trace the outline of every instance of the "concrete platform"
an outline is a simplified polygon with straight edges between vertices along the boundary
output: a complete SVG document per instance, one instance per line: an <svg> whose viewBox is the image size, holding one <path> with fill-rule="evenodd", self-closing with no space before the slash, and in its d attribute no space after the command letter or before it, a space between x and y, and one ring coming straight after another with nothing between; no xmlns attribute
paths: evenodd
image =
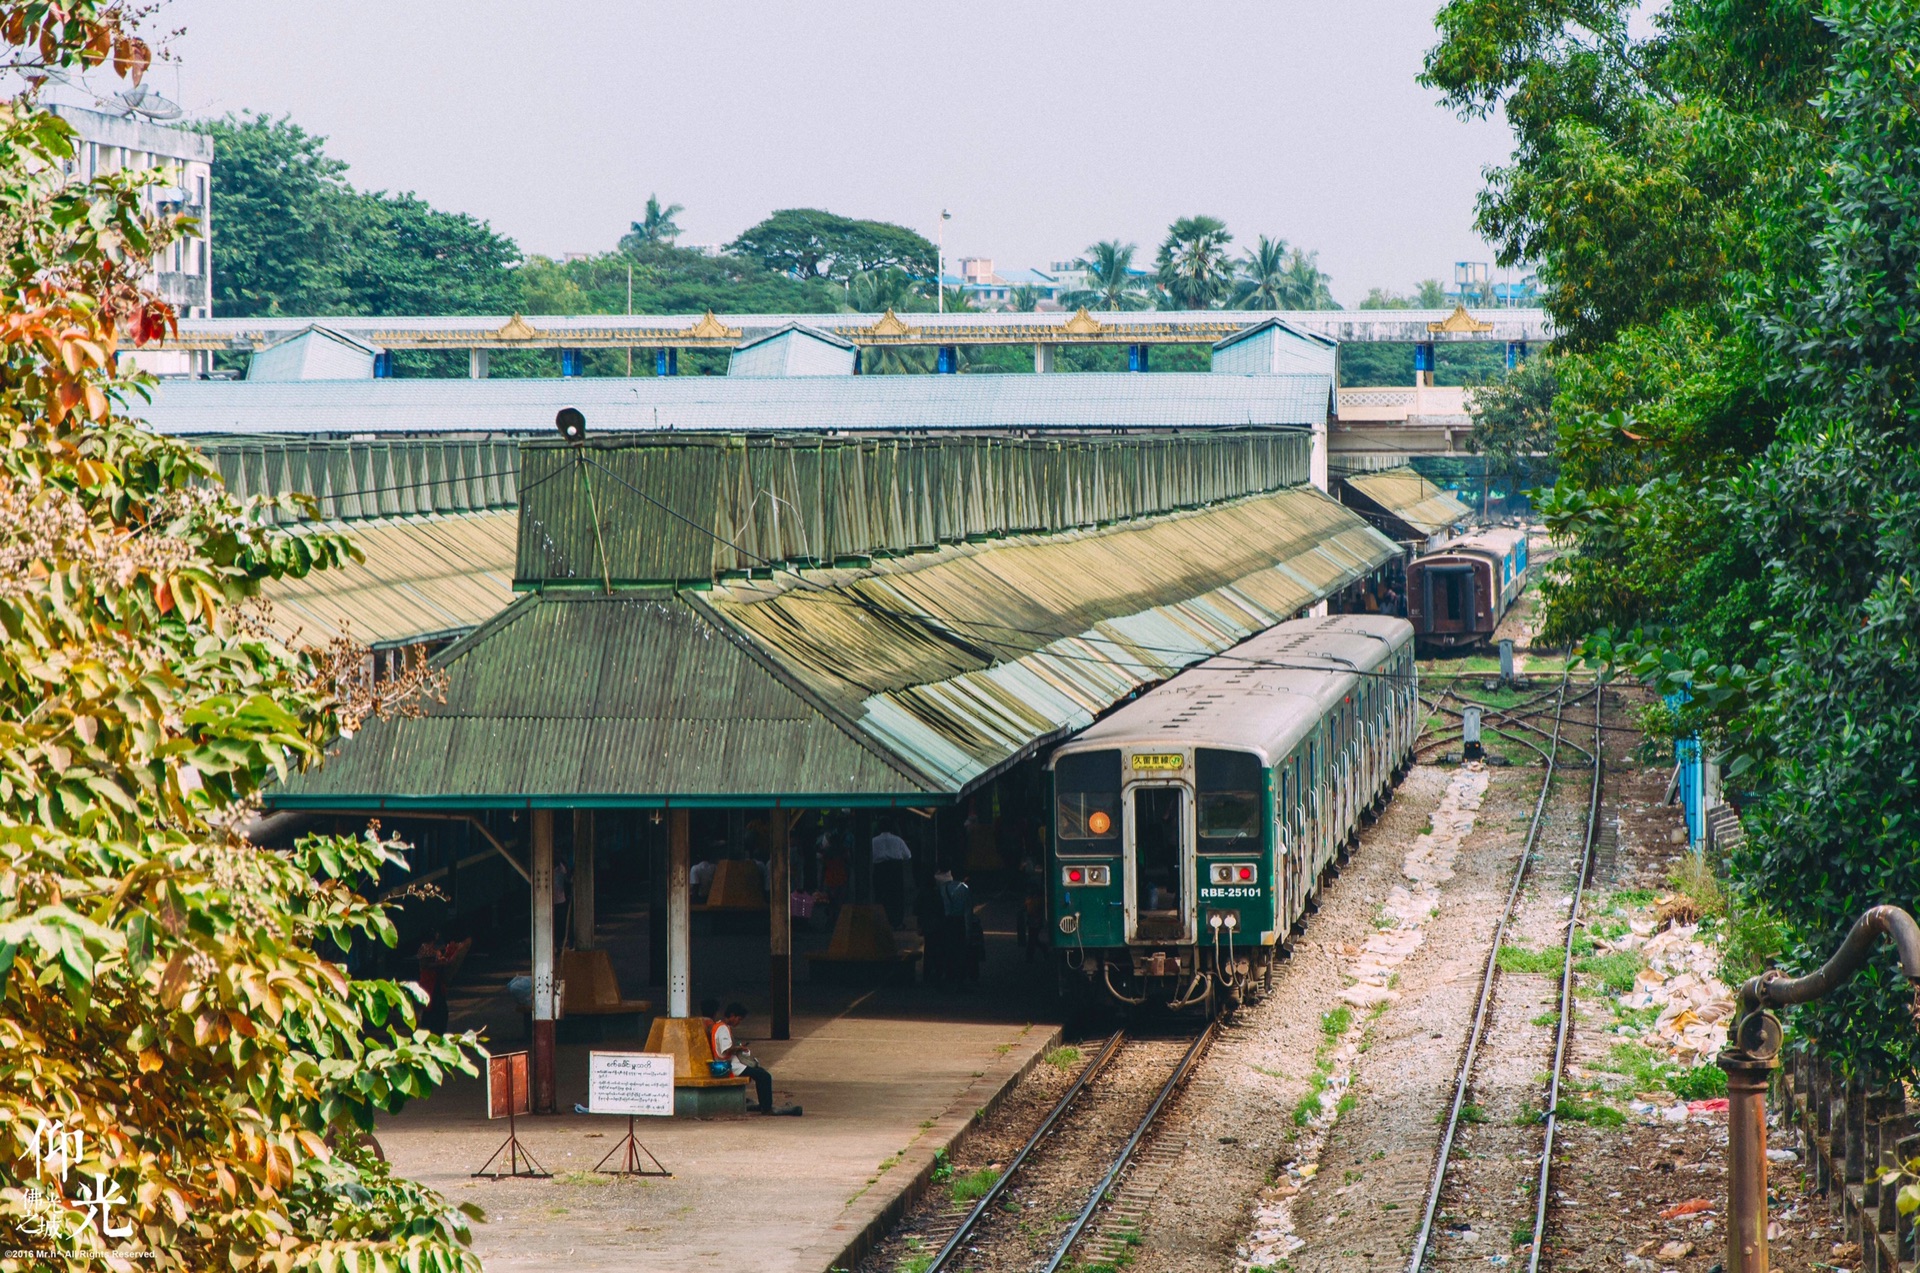
<svg viewBox="0 0 1920 1273"><path fill-rule="evenodd" d="M809 987L786 1042L763 1041L764 1018L750 1018L743 1031L775 1078L777 1101L804 1106L804 1118L738 1116L710 1121L640 1120L639 1138L675 1176L671 1179L621 1179L590 1171L626 1131L626 1120L573 1114L520 1120L521 1140L554 1179L490 1181L469 1176L505 1137L506 1124L484 1120L481 1083L463 1079L379 1125L378 1137L397 1171L486 1210L488 1222L475 1226L476 1247L488 1269L660 1271L721 1267L765 1273L819 1273L850 1262L865 1235L895 1216L910 1188L930 1175L936 1151L946 1147L1059 1037L1056 1026L993 1019L993 1012L971 1012L963 999L930 1020L924 993ZM560 1103L563 1110L585 1100L587 1046L560 1047Z"/></svg>

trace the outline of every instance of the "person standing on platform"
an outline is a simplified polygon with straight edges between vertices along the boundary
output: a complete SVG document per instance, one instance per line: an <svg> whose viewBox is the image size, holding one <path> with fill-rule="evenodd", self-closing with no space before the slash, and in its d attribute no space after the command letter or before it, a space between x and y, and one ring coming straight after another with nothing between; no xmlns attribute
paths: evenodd
<svg viewBox="0 0 1920 1273"><path fill-rule="evenodd" d="M967 985L977 981L977 967L971 938L974 920L972 899L964 868L955 867L950 878L942 887L944 917L941 942L945 965L945 979L948 984Z"/></svg>
<svg viewBox="0 0 1920 1273"><path fill-rule="evenodd" d="M897 930L904 926L907 884L911 860L911 848L889 823L872 840L873 883L875 899L885 908L891 927Z"/></svg>

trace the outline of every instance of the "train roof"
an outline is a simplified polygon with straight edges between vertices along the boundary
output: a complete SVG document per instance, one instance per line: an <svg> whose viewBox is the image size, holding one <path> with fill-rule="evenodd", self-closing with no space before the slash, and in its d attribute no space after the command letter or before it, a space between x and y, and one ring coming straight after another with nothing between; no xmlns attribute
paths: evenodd
<svg viewBox="0 0 1920 1273"><path fill-rule="evenodd" d="M1483 553L1498 557L1506 557L1517 544L1527 539L1527 531L1523 528L1491 528L1445 541L1418 560L1461 553Z"/></svg>
<svg viewBox="0 0 1920 1273"><path fill-rule="evenodd" d="M1318 718L1355 685L1356 673L1375 670L1414 638L1409 622L1389 616L1354 614L1296 620L1280 624L1189 670L1108 715L1057 749L1054 756L1108 747L1193 745L1253 751L1269 766L1287 755Z"/></svg>

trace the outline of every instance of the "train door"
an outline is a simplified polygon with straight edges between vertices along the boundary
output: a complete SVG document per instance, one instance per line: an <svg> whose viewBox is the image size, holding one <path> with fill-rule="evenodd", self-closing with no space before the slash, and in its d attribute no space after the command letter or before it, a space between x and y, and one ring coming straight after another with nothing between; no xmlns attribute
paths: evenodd
<svg viewBox="0 0 1920 1273"><path fill-rule="evenodd" d="M1193 942L1195 901L1191 884L1195 871L1192 799L1185 785L1140 783L1129 788L1126 800L1126 916L1129 942Z"/></svg>
<svg viewBox="0 0 1920 1273"><path fill-rule="evenodd" d="M1426 566L1422 573L1427 630L1436 633L1468 632L1474 630L1477 605L1476 588L1473 566L1466 564L1433 565Z"/></svg>

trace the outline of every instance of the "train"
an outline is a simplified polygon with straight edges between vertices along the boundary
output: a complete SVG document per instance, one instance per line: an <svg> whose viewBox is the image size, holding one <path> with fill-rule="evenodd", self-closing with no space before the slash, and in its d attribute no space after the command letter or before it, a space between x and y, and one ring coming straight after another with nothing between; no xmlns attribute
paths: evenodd
<svg viewBox="0 0 1920 1273"><path fill-rule="evenodd" d="M1083 1002L1212 1011L1258 1001L1270 987L1272 974L1369 815L1383 805L1409 764L1420 718L1413 627L1405 620L1385 615L1349 614L1287 621L1183 672L1121 707L1055 749L1048 762L1048 921L1064 991Z"/></svg>
<svg viewBox="0 0 1920 1273"><path fill-rule="evenodd" d="M1528 571L1528 537L1525 529L1493 529L1455 538L1412 560L1406 567L1407 613L1421 644L1442 648L1457 648L1487 641L1525 588Z"/></svg>

